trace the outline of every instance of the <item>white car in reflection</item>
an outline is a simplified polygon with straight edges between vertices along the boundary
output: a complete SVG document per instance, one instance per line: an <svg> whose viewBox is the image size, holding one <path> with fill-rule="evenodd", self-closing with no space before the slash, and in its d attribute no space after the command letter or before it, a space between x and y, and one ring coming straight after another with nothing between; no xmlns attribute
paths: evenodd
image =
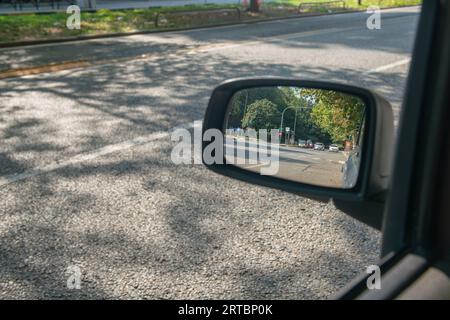
<svg viewBox="0 0 450 320"><path fill-rule="evenodd" d="M331 144L329 147L329 152L339 152L339 147L335 144Z"/></svg>
<svg viewBox="0 0 450 320"><path fill-rule="evenodd" d="M325 150L325 147L323 143L317 142L319 143L315 143L314 146L314 150L318 150L323 151Z"/></svg>

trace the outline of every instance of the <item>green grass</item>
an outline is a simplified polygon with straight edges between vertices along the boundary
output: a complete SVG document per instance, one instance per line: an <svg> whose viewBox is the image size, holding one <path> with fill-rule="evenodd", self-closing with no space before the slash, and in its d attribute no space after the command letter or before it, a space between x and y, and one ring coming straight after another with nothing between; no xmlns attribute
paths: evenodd
<svg viewBox="0 0 450 320"><path fill-rule="evenodd" d="M157 29L154 24L155 16L160 11L166 12L158 29L173 28L232 22L237 20L237 15L233 13L225 14L217 14L205 12L193 15L186 15L176 12L188 10L217 9L235 8L235 5L223 5L208 4L204 5L194 5L165 8L156 8L129 10L100 10L96 12L81 12L81 30L69 30L66 26L66 20L69 15L65 13L41 14L26 14L0 15L0 43L16 41L60 38L65 37L111 33L140 31ZM257 14L241 13L244 20L268 17L276 17L296 14L300 0L278 0L277 2L264 4L261 13ZM364 9L371 5L377 5L381 7L386 7L421 4L421 0L362 0L362 6L357 6L357 0L346 0L346 6L350 9ZM307 10L317 12L327 12L327 9L318 7ZM302 2L320 2L324 0L307 0Z"/></svg>
<svg viewBox="0 0 450 320"><path fill-rule="evenodd" d="M131 32L135 31L156 29L154 23L156 13L160 11L176 13L174 12L189 10L212 9L220 9L233 8L234 6L208 4L206 5L194 5L175 7L171 7L163 10L159 8L128 10L100 10L96 12L81 12L81 28L78 30L71 30L66 27L66 21L69 15L65 13L41 14L28 14L0 15L0 42L5 42L40 39L56 38L85 35L121 32ZM177 27L177 24L172 21L180 18L181 14L176 15L172 14L171 24L164 27ZM190 23L195 26L196 22Z"/></svg>

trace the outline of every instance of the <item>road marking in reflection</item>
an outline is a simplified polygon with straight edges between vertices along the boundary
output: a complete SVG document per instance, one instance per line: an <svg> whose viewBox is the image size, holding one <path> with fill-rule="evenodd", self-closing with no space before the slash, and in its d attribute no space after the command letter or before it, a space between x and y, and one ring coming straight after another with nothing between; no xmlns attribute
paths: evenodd
<svg viewBox="0 0 450 320"><path fill-rule="evenodd" d="M62 161L58 161L45 165L35 167L18 174L12 174L0 177L0 186L2 186L37 176L38 175L51 172L62 168L80 163L113 153L129 149L138 146L140 146L155 142L166 138L170 138L170 134L174 129L183 128L189 129L194 127L194 122L201 121L203 120L196 120L196 121L181 125L169 131L164 132L162 131L152 133L148 135L142 136L115 144L108 145L92 151L93 152L82 153Z"/></svg>
<svg viewBox="0 0 450 320"><path fill-rule="evenodd" d="M247 169L255 168L263 165L268 165L271 163L261 163L259 164L257 164L244 167Z"/></svg>

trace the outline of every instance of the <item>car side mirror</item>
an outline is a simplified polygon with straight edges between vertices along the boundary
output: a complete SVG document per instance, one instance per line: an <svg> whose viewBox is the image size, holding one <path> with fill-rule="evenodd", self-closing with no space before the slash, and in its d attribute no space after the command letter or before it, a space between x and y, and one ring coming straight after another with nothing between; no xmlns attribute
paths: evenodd
<svg viewBox="0 0 450 320"><path fill-rule="evenodd" d="M323 200L333 199L337 207L367 223L377 228L381 227L381 210L388 184L392 153L394 128L392 108L384 98L374 92L358 87L325 82L277 78L250 78L225 81L213 91L203 122L203 163L210 169L218 173L248 182Z"/></svg>

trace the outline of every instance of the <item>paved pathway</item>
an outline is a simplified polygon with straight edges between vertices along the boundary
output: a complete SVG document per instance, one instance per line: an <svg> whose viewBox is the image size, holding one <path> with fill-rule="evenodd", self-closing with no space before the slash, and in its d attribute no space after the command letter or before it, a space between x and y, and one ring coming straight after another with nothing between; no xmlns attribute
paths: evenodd
<svg viewBox="0 0 450 320"><path fill-rule="evenodd" d="M160 7L180 6L194 4L238 4L242 0L151 0L131 1L97 0L95 7L98 9L122 9L137 8ZM0 3L0 13L29 12L41 12L56 11L52 7L50 3L42 3L38 9L33 4L29 3L24 4L22 10L14 8L11 4L5 3ZM69 4L69 1L61 1L61 7L58 11L64 11ZM87 4L86 7L90 7Z"/></svg>

